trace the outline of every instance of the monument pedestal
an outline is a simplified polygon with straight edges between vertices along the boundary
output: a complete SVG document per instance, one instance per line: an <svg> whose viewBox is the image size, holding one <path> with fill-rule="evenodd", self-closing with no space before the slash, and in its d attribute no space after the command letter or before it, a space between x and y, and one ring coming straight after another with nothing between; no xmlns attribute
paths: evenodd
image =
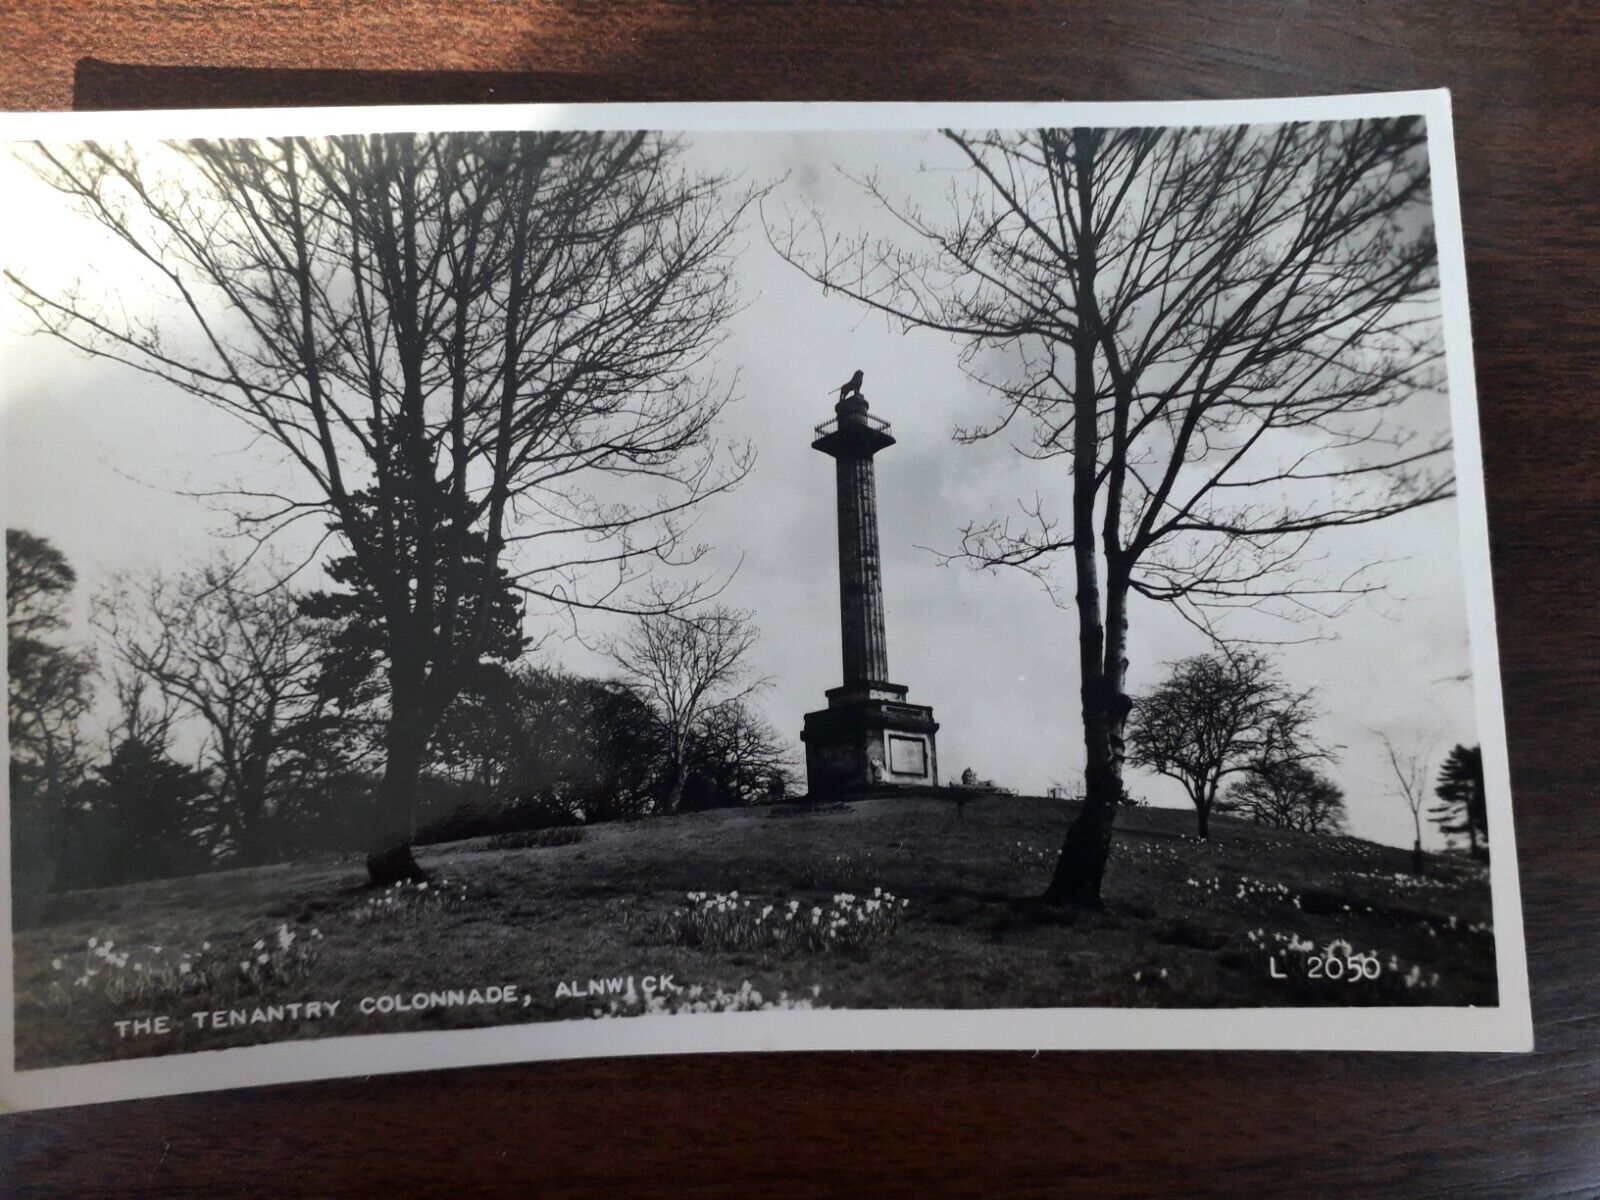
<svg viewBox="0 0 1600 1200"><path fill-rule="evenodd" d="M898 786L938 786L938 773L935 735L938 728L931 707L905 702L907 687L881 682L867 682L827 690L828 708L805 714L801 740L805 744L808 787L813 797Z"/></svg>

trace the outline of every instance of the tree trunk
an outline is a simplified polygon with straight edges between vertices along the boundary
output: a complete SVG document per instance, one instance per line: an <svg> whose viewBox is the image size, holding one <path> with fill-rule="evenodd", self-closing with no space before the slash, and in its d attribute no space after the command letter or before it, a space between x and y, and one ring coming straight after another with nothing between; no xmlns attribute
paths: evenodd
<svg viewBox="0 0 1600 1200"><path fill-rule="evenodd" d="M1043 897L1044 902L1096 909L1102 907L1100 891L1113 833L1116 812L1122 798L1122 783L1119 775L1106 764L1092 764L1085 772L1085 800L1079 814L1067 831L1053 878Z"/></svg>
<svg viewBox="0 0 1600 1200"><path fill-rule="evenodd" d="M1412 873L1420 878L1424 873L1424 862L1423 853L1419 836L1414 843L1412 854Z"/></svg>
<svg viewBox="0 0 1600 1200"><path fill-rule="evenodd" d="M1102 613L1094 528L1093 387L1087 352L1080 368L1080 383L1091 402L1079 406L1081 422L1086 412L1090 429L1077 435L1086 438L1091 449L1084 461L1074 461L1074 547L1085 758L1085 798L1081 811L1068 829L1054 876L1042 899L1091 909L1102 907L1101 888L1118 809L1123 799L1124 728L1130 706L1123 691L1126 676L1127 580L1113 569L1107 581L1105 617Z"/></svg>
<svg viewBox="0 0 1600 1200"><path fill-rule="evenodd" d="M674 814L679 812L682 806L688 773L686 764L681 757L675 762L667 802L667 811Z"/></svg>
<svg viewBox="0 0 1600 1200"><path fill-rule="evenodd" d="M1131 705L1123 691L1126 677L1127 581L1114 573L1107 586L1107 620L1104 627L1092 619L1086 631L1083 623L1085 606L1080 602L1080 648L1085 661L1091 648L1096 649L1094 673L1085 672L1086 683L1082 689L1086 760L1084 804L1064 839L1061 857L1044 900L1095 909L1102 907L1101 887L1113 836L1116 815L1123 800L1124 730ZM1098 603L1094 603L1092 616L1098 616Z"/></svg>
<svg viewBox="0 0 1600 1200"><path fill-rule="evenodd" d="M243 764L238 776L239 840L239 856L242 866L258 866L267 861L266 822L267 763L261 757L252 757Z"/></svg>
<svg viewBox="0 0 1600 1200"><path fill-rule="evenodd" d="M1122 776L1126 717L1131 706L1123 692L1126 675L1127 581L1114 573L1107 585L1107 619L1102 623L1092 527L1087 535L1089 554L1077 554L1081 692L1085 746L1085 798L1080 812L1068 829L1054 876L1043 897L1045 902L1097 909L1102 907L1101 887L1112 840L1116 816L1124 795ZM1078 533L1080 547L1085 535Z"/></svg>
<svg viewBox="0 0 1600 1200"><path fill-rule="evenodd" d="M1467 830L1469 835L1469 852L1470 858L1476 861L1487 861L1487 846L1479 840L1477 826L1474 820L1474 814L1469 810L1466 821Z"/></svg>
<svg viewBox="0 0 1600 1200"><path fill-rule="evenodd" d="M1209 819L1215 805L1220 782L1220 778L1213 778L1206 782L1200 782L1190 794L1197 810L1198 838L1203 841L1209 841Z"/></svg>
<svg viewBox="0 0 1600 1200"><path fill-rule="evenodd" d="M1130 706L1125 695L1128 577L1113 540L1119 513L1117 501L1108 493L1104 610L1102 603L1095 515L1099 467L1100 437L1095 357L1099 336L1096 302L1097 246L1093 230L1094 142L1087 130L1073 131L1076 202L1082 229L1074 288L1081 322L1074 338L1072 535L1085 753L1085 800L1065 836L1060 859L1043 901L1089 908L1101 908L1101 887L1123 789L1124 728Z"/></svg>
<svg viewBox="0 0 1600 1200"><path fill-rule="evenodd" d="M1085 741L1085 799L1078 815L1068 829L1054 876L1043 897L1044 901L1093 908L1101 907L1100 891L1111 843L1116 814L1123 796L1121 769L1120 670L1112 678L1105 670L1106 659L1121 663L1120 644L1113 659L1106 644L1107 627L1102 622L1092 526L1085 555L1080 531L1077 557L1078 601L1082 712Z"/></svg>
<svg viewBox="0 0 1600 1200"><path fill-rule="evenodd" d="M386 763L380 790L380 830L367 857L369 877L372 886L387 886L396 882L425 880L427 876L412 855L419 781L428 734L420 703L405 703L396 695L386 734Z"/></svg>

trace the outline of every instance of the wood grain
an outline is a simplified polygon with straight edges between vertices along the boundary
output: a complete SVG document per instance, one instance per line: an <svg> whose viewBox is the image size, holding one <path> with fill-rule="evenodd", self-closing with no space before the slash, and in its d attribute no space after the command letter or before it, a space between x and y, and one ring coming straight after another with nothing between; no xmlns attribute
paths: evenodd
<svg viewBox="0 0 1600 1200"><path fill-rule="evenodd" d="M1600 405L1594 402L1600 329L1596 14L1586 3L1189 2L784 4L736 2L635 5L448 3L128 3L0 4L0 103L12 108L137 107L259 103L698 99L1174 99L1450 87L1454 96L1513 772L1539 1050L1532 1056L1089 1054L796 1055L611 1061L464 1071L238 1092L0 1119L0 1189L42 1196L475 1195L1137 1195L1590 1196L1600 1193L1599 829L1597 819L1600 640L1593 590L1600 573Z"/></svg>

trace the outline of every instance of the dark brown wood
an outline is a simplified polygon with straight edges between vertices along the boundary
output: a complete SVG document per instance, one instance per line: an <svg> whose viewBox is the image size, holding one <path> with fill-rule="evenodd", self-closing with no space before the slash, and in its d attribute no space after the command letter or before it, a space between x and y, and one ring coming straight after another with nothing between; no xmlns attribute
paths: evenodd
<svg viewBox="0 0 1600 1200"><path fill-rule="evenodd" d="M1449 86L1454 97L1538 1050L1533 1056L1090 1054L750 1056L593 1062L462 1071L241 1092L0 1118L0 1189L60 1196L396 1195L1135 1195L1588 1196L1600 1193L1600 807L1596 518L1600 518L1600 291L1596 10L1587 4L1381 0L1364 3L986 3L783 5L747 2L610 6L466 2L169 4L127 1L0 5L0 105L44 109L257 103L660 99L1160 99L1302 94Z"/></svg>

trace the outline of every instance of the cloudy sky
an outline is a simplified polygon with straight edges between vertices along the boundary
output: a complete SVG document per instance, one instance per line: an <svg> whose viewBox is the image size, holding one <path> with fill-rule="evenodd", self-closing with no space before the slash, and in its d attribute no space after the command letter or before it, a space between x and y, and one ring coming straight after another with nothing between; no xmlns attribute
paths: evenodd
<svg viewBox="0 0 1600 1200"><path fill-rule="evenodd" d="M797 745L801 719L840 678L833 462L810 448L812 426L829 417L836 388L859 367L873 412L891 422L899 443L877 457L877 480L891 678L936 711L941 768L951 778L965 768L1026 793L1077 780L1080 769L1074 620L1031 577L941 565L936 551L954 548L964 522L1015 510L1019 496L1064 502L1071 487L1064 463L1030 463L1001 440L958 446L951 431L994 414L996 400L958 368L956 344L939 334L903 332L842 297L825 295L772 252L753 213L736 266L743 305L718 356L718 370L737 375L739 400L724 414L724 437L752 442L760 458L740 490L707 506L694 535L714 547L705 565L731 577L722 599L754 613L762 633L755 669L775 682L759 701L769 719ZM227 525L225 513L186 494L278 470L230 419L186 395L115 364L90 361L48 337L25 335L28 317L7 297L1 346L5 521L47 537L65 552L81 574L80 605L111 573L203 559ZM1436 763L1454 742L1475 742L1456 505L1452 501L1330 536L1320 543L1331 573L1381 559L1384 589L1323 627L1324 639L1276 650L1284 677L1317 693L1323 739L1341 748L1331 773L1346 791L1352 833L1409 846L1411 817L1394 793L1376 731L1434 743ZM931 196L944 187L949 159L936 141L906 134L698 136L685 152L693 166L775 186L763 206L770 222L803 203L816 204L840 233L876 228L882 217L850 177L876 170L890 195ZM6 265L42 284L60 286L77 279L139 313L142 299L133 265L9 158L0 167L12 232L28 230L4 249ZM1135 694L1159 681L1166 662L1207 649L1194 629L1163 607L1136 600L1131 616L1130 683ZM604 660L580 642L554 638L539 653L572 669L604 673ZM1281 640L1311 632L1247 613L1230 628L1235 636ZM1175 783L1135 774L1130 787L1159 805L1186 803ZM1442 396L1426 423L1447 419Z"/></svg>

